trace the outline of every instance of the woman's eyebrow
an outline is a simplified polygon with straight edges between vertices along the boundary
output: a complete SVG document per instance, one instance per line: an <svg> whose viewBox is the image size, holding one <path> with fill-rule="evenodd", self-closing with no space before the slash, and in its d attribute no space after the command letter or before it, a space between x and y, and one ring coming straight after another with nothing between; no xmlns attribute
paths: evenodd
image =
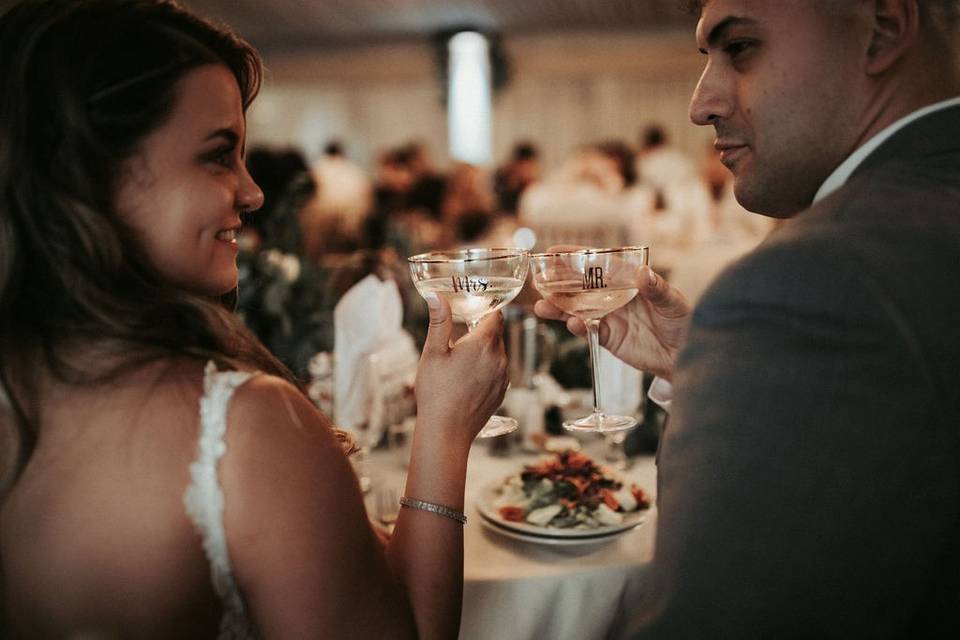
<svg viewBox="0 0 960 640"><path fill-rule="evenodd" d="M209 134L204 140L207 141L220 137L227 139L231 144L236 145L239 141L239 136L233 129L227 128L220 128Z"/></svg>

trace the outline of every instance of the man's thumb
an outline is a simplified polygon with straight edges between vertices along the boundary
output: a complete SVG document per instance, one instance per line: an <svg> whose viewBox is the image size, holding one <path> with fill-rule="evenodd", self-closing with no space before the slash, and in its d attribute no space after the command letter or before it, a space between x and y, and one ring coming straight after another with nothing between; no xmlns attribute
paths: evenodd
<svg viewBox="0 0 960 640"><path fill-rule="evenodd" d="M669 288L663 278L654 272L652 268L647 266L642 268L640 275L641 288L644 290L644 297L653 302L657 303L665 301L669 292Z"/></svg>
<svg viewBox="0 0 960 640"><path fill-rule="evenodd" d="M428 304L430 322L424 346L424 352L446 353L449 349L449 343L452 332L452 315L448 302L433 292L427 292L422 295Z"/></svg>
<svg viewBox="0 0 960 640"><path fill-rule="evenodd" d="M644 267L641 273L640 280L643 297L654 305L660 314L666 317L678 317L687 315L690 311L690 306L685 296L678 290L670 285L663 277L656 273L649 267Z"/></svg>

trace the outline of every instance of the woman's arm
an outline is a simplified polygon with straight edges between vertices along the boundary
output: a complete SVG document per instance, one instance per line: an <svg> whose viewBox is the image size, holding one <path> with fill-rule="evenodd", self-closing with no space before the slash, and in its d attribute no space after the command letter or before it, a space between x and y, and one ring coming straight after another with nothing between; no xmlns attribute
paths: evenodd
<svg viewBox="0 0 960 640"><path fill-rule="evenodd" d="M476 435L501 402L508 382L507 361L503 355L501 314L494 314L451 349L449 344L452 327L449 308L444 303L431 311L431 323L418 370L416 385L418 416L405 492L407 497L445 506L460 512L464 511L464 485L468 452ZM459 629L463 575L463 526L452 519L417 509L403 508L387 552L389 563L402 578L414 607L417 626L424 638L456 638Z"/></svg>

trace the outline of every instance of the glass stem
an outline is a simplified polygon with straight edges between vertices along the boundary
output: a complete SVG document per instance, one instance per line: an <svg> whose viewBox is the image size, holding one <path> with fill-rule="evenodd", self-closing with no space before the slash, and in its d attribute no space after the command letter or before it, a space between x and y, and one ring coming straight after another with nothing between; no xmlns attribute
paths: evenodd
<svg viewBox="0 0 960 640"><path fill-rule="evenodd" d="M599 339L599 332L600 320L597 319L585 320L587 330L588 344L591 364L593 395L594 414L597 416L601 415L600 375L599 372L600 350Z"/></svg>
<svg viewBox="0 0 960 640"><path fill-rule="evenodd" d="M469 319L466 324L467 324L467 329L468 333L472 332L479 324L482 318L475 318L473 319Z"/></svg>

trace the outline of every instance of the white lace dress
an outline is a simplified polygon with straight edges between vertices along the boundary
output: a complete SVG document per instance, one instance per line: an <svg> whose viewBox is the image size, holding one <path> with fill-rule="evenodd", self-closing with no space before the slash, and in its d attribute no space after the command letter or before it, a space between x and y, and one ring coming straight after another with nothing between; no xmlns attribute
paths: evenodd
<svg viewBox="0 0 960 640"><path fill-rule="evenodd" d="M218 371L213 362L208 362L204 374L204 392L200 402L200 433L197 457L190 467L191 483L184 495L186 510L202 537L205 552L210 564L213 586L222 604L223 613L218 636L219 640L243 640L257 638L255 628L248 617L243 599L234 580L226 540L223 520L224 496L218 477L218 463L226 451L227 411L233 392L257 373L237 371Z"/></svg>

